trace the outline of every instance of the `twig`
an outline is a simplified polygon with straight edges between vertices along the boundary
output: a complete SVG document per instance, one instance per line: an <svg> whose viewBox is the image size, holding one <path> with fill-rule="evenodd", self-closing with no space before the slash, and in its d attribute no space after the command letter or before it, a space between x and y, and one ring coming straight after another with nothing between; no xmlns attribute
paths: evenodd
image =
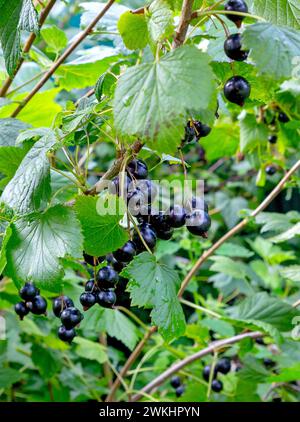
<svg viewBox="0 0 300 422"><path fill-rule="evenodd" d="M192 9L194 1L195 0L184 0L183 2L180 19L178 27L176 31L174 39L173 38L172 48L175 48L179 46L183 43L185 39L192 14Z"/></svg>
<svg viewBox="0 0 300 422"><path fill-rule="evenodd" d="M209 354L213 353L217 350L221 349L225 346L229 345L234 344L246 338L250 338L255 339L264 336L264 334L260 332L249 332L240 334L227 339L221 340L214 342L206 348L199 351L189 356L173 365L149 383L137 394L132 397L132 401L134 402L139 400L143 397L142 393L146 393L157 387L163 383L167 379L175 373L179 371L184 367L189 364Z"/></svg>
<svg viewBox="0 0 300 422"><path fill-rule="evenodd" d="M91 32L94 27L98 22L102 18L112 5L115 0L109 0L106 4L102 10L78 37L53 64L47 72L35 86L18 107L14 111L10 117L16 117L30 101L35 95L45 84L51 77L59 67L73 52L80 44Z"/></svg>
<svg viewBox="0 0 300 422"><path fill-rule="evenodd" d="M0 97L5 97L5 96L13 81L16 75L25 61L25 56L30 50L36 38L36 34L35 33L31 33L28 38L24 45L22 54L23 54L18 64L13 77L8 77L5 81L3 85L0 90ZM39 20L39 27L41 28L43 25L53 7L56 2L56 0L49 0L48 4L46 6L41 12Z"/></svg>
<svg viewBox="0 0 300 422"><path fill-rule="evenodd" d="M108 386L111 387L112 385L112 374L110 366L108 362L104 362L103 367L104 374L105 376L108 381ZM107 349L107 340L106 335L105 333L101 333L99 337L99 343Z"/></svg>

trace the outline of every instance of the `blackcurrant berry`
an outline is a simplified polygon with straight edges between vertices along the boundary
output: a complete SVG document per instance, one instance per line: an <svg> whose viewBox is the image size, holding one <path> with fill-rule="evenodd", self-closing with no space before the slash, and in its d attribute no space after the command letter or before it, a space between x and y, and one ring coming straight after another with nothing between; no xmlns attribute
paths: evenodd
<svg viewBox="0 0 300 422"><path fill-rule="evenodd" d="M250 95L251 89L250 85L247 80L240 76L234 76L227 81L224 87L224 94L227 100L238 105L243 106L245 101Z"/></svg>
<svg viewBox="0 0 300 422"><path fill-rule="evenodd" d="M60 317L62 311L68 307L73 307L74 305L72 299L67 296L61 296L54 299L53 302L52 306L53 312L56 317Z"/></svg>
<svg viewBox="0 0 300 422"><path fill-rule="evenodd" d="M179 385L181 386L177 387L175 391L176 397L179 397L177 398L181 397L185 390L185 387L183 385Z"/></svg>
<svg viewBox="0 0 300 422"><path fill-rule="evenodd" d="M30 301L36 296L39 294L39 290L34 286L34 284L28 282L20 289L19 294L22 299L26 301Z"/></svg>
<svg viewBox="0 0 300 422"><path fill-rule="evenodd" d="M74 307L69 307L71 308L66 308L61 314L60 318L63 325L68 329L74 328L76 326L82 321L83 317L81 313L78 309Z"/></svg>
<svg viewBox="0 0 300 422"><path fill-rule="evenodd" d="M171 386L174 388L176 388L180 386L181 385L181 381L179 376L173 376L170 381Z"/></svg>
<svg viewBox="0 0 300 422"><path fill-rule="evenodd" d="M130 177L126 174L125 174L123 179L121 175L119 175L112 179L111 183L109 185L108 189L109 193L114 194L120 196L121 194L121 183L123 180L124 185L123 186L123 194L127 194L126 193L128 190L129 186L131 186L132 181Z"/></svg>
<svg viewBox="0 0 300 422"><path fill-rule="evenodd" d="M135 189L129 191L127 195L127 204L128 208L132 215L137 216L140 212L141 207L147 204L147 198L140 188L136 187Z"/></svg>
<svg viewBox="0 0 300 422"><path fill-rule="evenodd" d="M99 269L96 277L97 281L98 287L102 288L106 288L113 287L118 282L119 278L118 274L114 269L113 267L109 266L105 266Z"/></svg>
<svg viewBox="0 0 300 422"><path fill-rule="evenodd" d="M265 173L271 176L275 174L277 170L275 166L271 165L270 165L268 166L267 166L265 170L267 172Z"/></svg>
<svg viewBox="0 0 300 422"><path fill-rule="evenodd" d="M142 224L138 226L141 235L144 241L151 250L155 247L157 238L156 233L154 229L150 224L146 223L142 223ZM139 251L143 251L146 249L144 244L141 239L139 233L135 232L133 237L133 241L137 247L138 252Z"/></svg>
<svg viewBox="0 0 300 422"><path fill-rule="evenodd" d="M278 120L282 123L288 123L290 120L288 116L283 112L280 112L278 116Z"/></svg>
<svg viewBox="0 0 300 422"><path fill-rule="evenodd" d="M191 126L191 122L189 121L185 127L185 136L182 142L185 143L190 143L195 139L196 135L195 130L193 126Z"/></svg>
<svg viewBox="0 0 300 422"><path fill-rule="evenodd" d="M125 264L121 262L116 260L113 255L114 254L110 254L106 256L106 259L109 265L118 273L122 271L125 266Z"/></svg>
<svg viewBox="0 0 300 422"><path fill-rule="evenodd" d="M24 316L25 316L29 313L29 309L26 307L26 303L24 302L18 302L14 307L14 309L16 313L20 318L20 320L23 320Z"/></svg>
<svg viewBox="0 0 300 422"><path fill-rule="evenodd" d="M83 254L85 262L89 264L89 265L96 266L100 264L104 259L106 257L101 256L97 257L89 255L84 252Z"/></svg>
<svg viewBox="0 0 300 422"><path fill-rule="evenodd" d="M202 375L204 380L208 382L210 377L211 367L210 365L206 365L203 369ZM216 374L216 370L214 370L213 379L215 378Z"/></svg>
<svg viewBox="0 0 300 422"><path fill-rule="evenodd" d="M181 227L185 225L186 217L186 211L182 206L178 205L174 205L170 207L170 209L168 219L168 221L171 227L176 228L177 228Z"/></svg>
<svg viewBox="0 0 300 422"><path fill-rule="evenodd" d="M211 127L199 121L193 121L194 130L195 130L196 139L198 140L209 135L211 131Z"/></svg>
<svg viewBox="0 0 300 422"><path fill-rule="evenodd" d="M272 368L277 364L274 361L268 358L264 358L263 361L264 366L267 368Z"/></svg>
<svg viewBox="0 0 300 422"><path fill-rule="evenodd" d="M208 231L211 225L211 220L209 214L202 210L196 210L189 214L187 215L186 224L188 231L193 234L202 236L203 235Z"/></svg>
<svg viewBox="0 0 300 422"><path fill-rule="evenodd" d="M147 166L145 162L139 159L134 159L128 164L127 168L130 174L136 179L146 179L148 175L148 170Z"/></svg>
<svg viewBox="0 0 300 422"><path fill-rule="evenodd" d="M157 188L155 184L150 180L146 179L142 180L138 180L136 183L137 188L139 188L144 195L145 201L146 204L150 204L154 201L157 194Z"/></svg>
<svg viewBox="0 0 300 422"><path fill-rule="evenodd" d="M274 144L276 144L278 137L277 139L277 135L269 135L268 139L269 143Z"/></svg>
<svg viewBox="0 0 300 422"><path fill-rule="evenodd" d="M64 326L60 326L58 330L58 335L59 339L65 342L70 343L71 343L75 336L76 336L76 332L74 328L68 329Z"/></svg>
<svg viewBox="0 0 300 422"><path fill-rule="evenodd" d="M31 301L27 303L27 305L32 313L36 315L41 315L46 313L47 306L47 302L45 298L39 295L36 295Z"/></svg>
<svg viewBox="0 0 300 422"><path fill-rule="evenodd" d="M248 13L248 9L247 5L244 0L229 0L225 5L225 10L229 12L231 11L236 12L244 13ZM240 16L228 13L226 16L229 20L233 21L239 27L241 26L241 22L243 21L245 17L244 16Z"/></svg>
<svg viewBox="0 0 300 422"><path fill-rule="evenodd" d="M106 308L112 308L114 305L116 301L116 295L113 289L103 291L102 289L98 294L97 299L98 304L103 307Z"/></svg>
<svg viewBox="0 0 300 422"><path fill-rule="evenodd" d="M265 343L263 338L258 338L254 340L256 341L255 342L260 345L265 346Z"/></svg>
<svg viewBox="0 0 300 422"><path fill-rule="evenodd" d="M156 234L158 239L165 240L169 240L171 239L173 235L174 229L170 227L170 228L166 230L167 229L162 230L158 229L156 229Z"/></svg>
<svg viewBox="0 0 300 422"><path fill-rule="evenodd" d="M224 45L224 50L227 56L231 59L237 61L244 61L248 58L249 51L242 50L241 35L239 34L232 34L225 40Z"/></svg>
<svg viewBox="0 0 300 422"><path fill-rule="evenodd" d="M212 382L211 387L212 391L217 392L218 392L222 391L223 387L223 383L220 381L216 379L215 378Z"/></svg>
<svg viewBox="0 0 300 422"><path fill-rule="evenodd" d="M83 292L80 296L80 302L84 309L85 310L90 308L96 303L97 299L96 295L94 293L88 292Z"/></svg>
<svg viewBox="0 0 300 422"><path fill-rule="evenodd" d="M125 262L129 262L132 260L136 253L136 247L134 243L130 240L124 244L122 248L119 249L113 253L114 258L118 261Z"/></svg>
<svg viewBox="0 0 300 422"><path fill-rule="evenodd" d="M218 372L219 372L223 374L227 374L230 370L231 368L231 364L230 359L226 358L221 358L217 363L215 367L217 373Z"/></svg>
<svg viewBox="0 0 300 422"><path fill-rule="evenodd" d="M87 281L85 285L85 291L88 292L94 291L96 287L95 284L94 279L91 279Z"/></svg>

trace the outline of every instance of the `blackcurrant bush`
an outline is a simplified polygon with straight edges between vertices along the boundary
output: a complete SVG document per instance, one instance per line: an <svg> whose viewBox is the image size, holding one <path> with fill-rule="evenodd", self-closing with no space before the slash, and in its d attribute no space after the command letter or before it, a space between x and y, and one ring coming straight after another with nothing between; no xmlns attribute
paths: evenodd
<svg viewBox="0 0 300 422"><path fill-rule="evenodd" d="M150 224L146 223L142 223L142 224L138 226L138 228L142 237L144 241L151 250L155 247L157 238L156 233L154 229ZM135 232L133 237L133 241L137 247L137 251L143 251L146 249L144 244L141 239L139 233Z"/></svg>
<svg viewBox="0 0 300 422"><path fill-rule="evenodd" d="M24 302L18 302L14 307L14 309L16 313L20 318L20 320L23 320L24 316L25 316L29 313L29 309L26 307L26 303Z"/></svg>
<svg viewBox="0 0 300 422"><path fill-rule="evenodd" d="M267 166L265 170L267 172L265 173L271 176L275 174L277 170L275 166L274 165L270 165L268 166Z"/></svg>
<svg viewBox="0 0 300 422"><path fill-rule="evenodd" d="M112 308L114 305L116 301L116 295L113 289L103 291L102 289L98 294L97 299L98 304L103 307L106 308Z"/></svg>
<svg viewBox="0 0 300 422"><path fill-rule="evenodd" d="M81 313L78 309L74 307L69 307L71 308L66 308L61 314L60 318L63 325L68 329L74 328L76 326L82 321L83 317Z"/></svg>
<svg viewBox="0 0 300 422"><path fill-rule="evenodd" d="M251 89L250 85L247 80L240 76L234 76L227 81L224 87L224 94L227 100L238 105L243 106L245 101L250 95Z"/></svg>
<svg viewBox="0 0 300 422"><path fill-rule="evenodd" d="M46 313L47 306L47 302L45 298L39 295L36 295L31 301L27 303L27 305L32 313L36 315L41 315Z"/></svg>
<svg viewBox="0 0 300 422"><path fill-rule="evenodd" d="M231 363L230 359L226 358L221 358L217 363L215 367L217 373L218 372L219 372L223 374L227 374L230 371L231 367Z"/></svg>
<svg viewBox="0 0 300 422"><path fill-rule="evenodd" d="M288 116L283 112L280 112L278 115L278 120L282 123L288 123L290 120Z"/></svg>
<svg viewBox="0 0 300 422"><path fill-rule="evenodd" d="M223 383L220 381L216 379L215 378L212 382L211 387L212 391L217 392L218 392L222 391L223 387Z"/></svg>
<svg viewBox="0 0 300 422"><path fill-rule="evenodd" d="M181 397L185 390L185 387L183 385L179 385L181 386L177 387L175 391L176 397L179 397L177 398Z"/></svg>
<svg viewBox="0 0 300 422"><path fill-rule="evenodd" d="M123 247L114 252L113 255L116 260L122 262L129 262L132 260L136 253L136 247L134 243L130 240L123 245Z"/></svg>
<svg viewBox="0 0 300 422"><path fill-rule="evenodd" d="M83 254L85 262L90 265L95 266L99 265L99 264L106 258L101 256L97 257L89 255L84 252Z"/></svg>
<svg viewBox="0 0 300 422"><path fill-rule="evenodd" d="M276 144L278 137L277 139L277 135L269 135L268 139L269 143L274 144Z"/></svg>
<svg viewBox="0 0 300 422"><path fill-rule="evenodd" d="M231 11L233 12L248 13L248 9L247 5L244 0L229 0L225 5L225 10L229 12ZM226 16L229 20L233 21L239 27L241 26L241 22L243 21L245 17L228 13Z"/></svg>
<svg viewBox="0 0 300 422"><path fill-rule="evenodd" d="M74 328L68 329L64 326L60 326L58 330L58 335L59 339L65 342L70 343L71 343L75 336L76 336L76 332Z"/></svg>
<svg viewBox="0 0 300 422"><path fill-rule="evenodd" d="M202 236L203 235L207 232L211 225L211 220L209 214L202 210L196 210L192 212L193 213L187 215L186 224L188 231L193 234Z"/></svg>
<svg viewBox="0 0 300 422"><path fill-rule="evenodd" d="M170 209L168 219L168 221L171 227L176 228L177 228L181 227L185 225L186 217L186 211L182 206L178 205L174 205L170 207Z"/></svg>
<svg viewBox="0 0 300 422"><path fill-rule="evenodd" d="M118 282L119 278L118 274L114 269L113 267L109 266L105 266L99 269L96 277L97 283L99 288L105 288L114 287L114 285Z"/></svg>
<svg viewBox="0 0 300 422"><path fill-rule="evenodd" d="M30 301L36 296L39 294L39 290L34 286L34 284L28 282L20 289L19 294L22 299L26 301Z"/></svg>
<svg viewBox="0 0 300 422"><path fill-rule="evenodd" d="M204 380L208 382L210 377L211 367L210 365L206 365L203 369L202 374ZM216 370L214 370L213 379L215 378L216 374Z"/></svg>
<svg viewBox="0 0 300 422"><path fill-rule="evenodd" d="M125 266L125 264L121 262L116 260L113 255L114 254L110 254L106 256L106 259L109 265L118 273L122 271Z"/></svg>
<svg viewBox="0 0 300 422"><path fill-rule="evenodd" d="M173 376L170 381L171 386L174 388L176 388L180 386L181 385L181 381L179 376Z"/></svg>
<svg viewBox="0 0 300 422"><path fill-rule="evenodd" d="M53 312L56 317L60 317L61 314L63 310L69 307L73 307L74 305L72 299L67 296L61 296L54 299L53 302L52 306Z"/></svg>
<svg viewBox="0 0 300 422"><path fill-rule="evenodd" d="M97 299L96 294L89 292L83 292L80 296L80 302L84 309L85 310L90 308L96 303Z"/></svg>
<svg viewBox="0 0 300 422"><path fill-rule="evenodd" d="M94 291L96 287L95 284L94 279L91 279L87 281L85 285L85 291L88 292Z"/></svg>
<svg viewBox="0 0 300 422"><path fill-rule="evenodd" d="M148 170L147 166L145 162L139 159L134 159L128 164L127 168L129 173L136 179L146 179L148 175Z"/></svg>
<svg viewBox="0 0 300 422"><path fill-rule="evenodd" d="M193 121L194 130L195 130L196 139L198 140L209 135L211 131L211 127L199 121Z"/></svg>
<svg viewBox="0 0 300 422"><path fill-rule="evenodd" d="M244 61L248 58L249 51L242 50L241 35L239 34L232 34L225 40L224 45L224 50L227 56L231 59L237 61Z"/></svg>

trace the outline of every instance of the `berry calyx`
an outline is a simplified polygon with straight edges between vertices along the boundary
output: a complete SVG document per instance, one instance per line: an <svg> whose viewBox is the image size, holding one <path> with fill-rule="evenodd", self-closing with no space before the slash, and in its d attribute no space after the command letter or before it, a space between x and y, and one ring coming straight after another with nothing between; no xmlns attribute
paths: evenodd
<svg viewBox="0 0 300 422"><path fill-rule="evenodd" d="M109 266L104 266L98 271L96 279L97 281L98 287L102 288L106 288L114 287L117 282L118 282L119 278L118 274L114 269L113 267Z"/></svg>
<svg viewBox="0 0 300 422"><path fill-rule="evenodd" d="M83 315L81 313L78 309L74 307L69 307L71 308L66 308L62 313L60 318L62 323L65 328L69 329L73 328L79 324L82 320L83 319Z"/></svg>
<svg viewBox="0 0 300 422"><path fill-rule="evenodd" d="M218 392L222 391L223 387L223 383L220 381L216 379L215 378L212 382L211 387L212 391L217 392Z"/></svg>
<svg viewBox="0 0 300 422"><path fill-rule="evenodd" d="M278 139L277 135L269 135L268 139L269 143L273 144L277 144L276 143Z"/></svg>
<svg viewBox="0 0 300 422"><path fill-rule="evenodd" d="M47 304L47 302L45 298L39 295L36 295L31 301L27 303L27 306L32 313L36 315L39 315L46 314Z"/></svg>
<svg viewBox="0 0 300 422"><path fill-rule="evenodd" d="M185 387L183 385L179 385L181 386L177 387L175 391L176 397L179 397L177 398L181 397L185 390Z"/></svg>
<svg viewBox="0 0 300 422"><path fill-rule="evenodd" d="M242 48L241 35L237 33L238 34L233 34L231 35L225 40L224 45L224 50L227 56L231 59L237 61L244 61L248 58L249 51L242 50Z"/></svg>
<svg viewBox="0 0 300 422"><path fill-rule="evenodd" d="M182 206L178 205L174 205L170 207L170 209L168 219L168 221L171 227L175 228L179 228L185 225L186 217L186 211Z"/></svg>
<svg viewBox="0 0 300 422"><path fill-rule="evenodd" d="M20 289L19 294L22 299L26 301L31 301L36 296L39 294L39 290L35 287L33 283L26 282L24 286Z"/></svg>
<svg viewBox="0 0 300 422"><path fill-rule="evenodd" d="M156 233L154 229L150 224L146 223L142 223L142 224L138 226L138 228L143 239L146 244L149 248L151 250L155 248L157 238ZM137 247L138 252L139 251L143 251L146 249L144 244L141 239L139 233L135 232L133 237L133 241Z"/></svg>
<svg viewBox="0 0 300 422"><path fill-rule="evenodd" d="M248 13L248 9L247 5L244 0L229 0L225 5L225 10L229 12L233 12ZM228 13L227 15L226 13L226 17L237 25L237 27L240 27L242 22L245 18L244 16L241 16L233 14Z"/></svg>
<svg viewBox="0 0 300 422"><path fill-rule="evenodd" d="M238 105L243 106L245 101L250 95L251 89L250 85L246 79L240 76L234 76L227 81L224 87L224 94L227 100Z"/></svg>
<svg viewBox="0 0 300 422"><path fill-rule="evenodd" d="M83 307L84 310L86 310L90 308L96 303L97 299L96 295L94 293L88 292L83 292L80 296L80 302Z"/></svg>
<svg viewBox="0 0 300 422"><path fill-rule="evenodd" d="M26 307L26 303L24 302L18 302L14 307L14 309L17 315L19 316L20 320L24 320L22 319L29 313L29 309Z"/></svg>
<svg viewBox="0 0 300 422"><path fill-rule="evenodd" d="M59 318L63 310L69 307L73 307L74 305L72 299L67 296L62 296L55 298L53 301L52 307L54 315Z"/></svg>
<svg viewBox="0 0 300 422"><path fill-rule="evenodd" d="M174 388L176 388L180 386L181 385L181 381L179 376L173 376L170 381L170 385Z"/></svg>
<svg viewBox="0 0 300 422"><path fill-rule="evenodd" d="M223 374L227 374L230 370L231 368L231 364L230 359L226 358L221 358L217 363L215 367L217 373L218 372L219 372Z"/></svg>
<svg viewBox="0 0 300 422"><path fill-rule="evenodd" d="M186 225L189 232L195 235L203 236L209 229L211 225L211 221L210 217L208 213L202 210L196 210L189 214L187 216L186 221Z"/></svg>
<svg viewBox="0 0 300 422"><path fill-rule="evenodd" d="M127 168L129 173L136 179L146 179L148 175L148 170L147 166L145 162L139 159L134 159L128 164Z"/></svg>
<svg viewBox="0 0 300 422"><path fill-rule="evenodd" d="M65 342L70 343L71 343L75 336L76 336L76 332L74 328L68 329L64 326L60 326L58 330L58 335L59 339Z"/></svg>
<svg viewBox="0 0 300 422"><path fill-rule="evenodd" d="M113 253L114 258L118 261L125 262L130 262L136 254L136 247L134 243L130 240L123 245L123 247L114 252Z"/></svg>
<svg viewBox="0 0 300 422"><path fill-rule="evenodd" d="M265 173L271 176L275 174L277 170L275 166L273 165L268 165L265 170L267 172Z"/></svg>
<svg viewBox="0 0 300 422"><path fill-rule="evenodd" d="M116 301L116 295L113 289L108 289L110 290L102 290L98 293L97 300L98 304L103 307L106 308L112 308L114 305Z"/></svg>
<svg viewBox="0 0 300 422"><path fill-rule="evenodd" d="M282 123L288 123L290 120L288 116L283 112L280 112L278 115L278 121L280 121Z"/></svg>
<svg viewBox="0 0 300 422"><path fill-rule="evenodd" d="M89 255L84 252L83 254L85 262L90 265L95 266L99 265L104 259L106 257L101 256L97 257Z"/></svg>

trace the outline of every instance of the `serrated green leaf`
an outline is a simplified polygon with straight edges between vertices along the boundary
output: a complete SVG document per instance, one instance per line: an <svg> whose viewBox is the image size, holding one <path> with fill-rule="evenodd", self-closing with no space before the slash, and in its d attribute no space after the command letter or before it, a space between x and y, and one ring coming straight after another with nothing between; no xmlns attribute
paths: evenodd
<svg viewBox="0 0 300 422"><path fill-rule="evenodd" d="M43 379L49 380L53 376L60 370L61 366L58 356L54 351L49 348L46 348L36 343L32 345L31 350L32 351L31 358L34 365L38 368L41 375Z"/></svg>
<svg viewBox="0 0 300 422"><path fill-rule="evenodd" d="M129 238L127 231L120 226L120 221L123 217L124 213L124 208L120 199L115 196L110 196L109 198L115 206L115 212L111 214L99 214L97 210L99 210L99 205L103 204L103 199L99 198L79 196L76 201L75 209L81 224L84 237L84 250L89 254L93 256L102 256L114 251L124 245L124 244Z"/></svg>
<svg viewBox="0 0 300 422"><path fill-rule="evenodd" d="M107 361L107 355L105 347L100 344L81 337L76 337L73 341L77 344L76 349L76 351L77 355L83 358L91 360L94 360L101 364Z"/></svg>
<svg viewBox="0 0 300 422"><path fill-rule="evenodd" d="M274 213L265 212L260 214L256 217L256 223L264 226L261 229L261 233L265 233L270 231L279 232L285 231L293 227L293 225L290 221L289 216L289 214L286 214Z"/></svg>
<svg viewBox="0 0 300 422"><path fill-rule="evenodd" d="M47 49L50 53L51 52L58 54L61 51L67 46L68 40L66 35L65 32L56 26L52 25L54 26L43 27L41 31L41 35L43 39L46 43L48 47Z"/></svg>
<svg viewBox="0 0 300 422"><path fill-rule="evenodd" d="M28 128L28 125L21 121L17 119L9 118L3 118L5 119L0 119L0 146L14 146L17 138L20 132Z"/></svg>
<svg viewBox="0 0 300 422"><path fill-rule="evenodd" d="M294 238L296 236L300 236L300 222L299 222L286 231L276 236L269 239L271 242L275 243L279 243L287 241Z"/></svg>
<svg viewBox="0 0 300 422"><path fill-rule="evenodd" d="M151 315L153 323L159 327L159 331L165 340L169 341L182 335L185 330L185 320L182 308L177 297L177 291L180 285L180 280L176 271L163 264L158 263L155 256L145 252L136 257L124 270L122 274L130 280L127 286L129 292L132 300L132 306L147 307L152 307Z"/></svg>
<svg viewBox="0 0 300 422"><path fill-rule="evenodd" d="M59 259L69 255L75 258L82 257L83 242L79 223L72 209L57 205L40 214L34 213L20 218L12 224L12 235L7 245L7 264L6 273L13 279L17 286L27 280L31 280L41 287L53 291L61 291L63 271Z"/></svg>
<svg viewBox="0 0 300 422"><path fill-rule="evenodd" d="M136 345L138 341L138 332L136 327L121 311L115 310L105 309L103 313L103 322L105 326L106 331L109 336L114 337L121 341L124 344L132 351Z"/></svg>
<svg viewBox="0 0 300 422"><path fill-rule="evenodd" d="M0 182L0 189L2 189L10 180L16 172L21 162L26 154L26 151L27 150L11 146L5 147L0 147L0 173L5 176Z"/></svg>
<svg viewBox="0 0 300 422"><path fill-rule="evenodd" d="M219 255L231 257L244 258L249 258L254 255L250 250L241 245L228 242L226 242L217 250L216 254Z"/></svg>
<svg viewBox="0 0 300 422"><path fill-rule="evenodd" d="M253 0L250 8L250 12L265 18L270 22L277 24L296 28L300 28L300 5L298 0Z"/></svg>
<svg viewBox="0 0 300 422"><path fill-rule="evenodd" d="M12 234L12 230L10 225L8 225L5 231L5 233L2 241L0 255L0 275L2 275L7 263L6 253L6 249L8 241L9 241Z"/></svg>
<svg viewBox="0 0 300 422"><path fill-rule="evenodd" d="M289 368L283 368L280 372L280 374L272 375L268 377L268 382L271 383L292 382L299 379L300 377L300 365L299 363L295 363L294 365Z"/></svg>
<svg viewBox="0 0 300 422"><path fill-rule="evenodd" d="M148 32L146 20L144 14L134 14L130 11L126 11L126 12L122 14L118 22L118 29L122 37L124 43L127 48L131 50L139 49L143 49L147 45L148 39Z"/></svg>
<svg viewBox="0 0 300 422"><path fill-rule="evenodd" d="M168 4L165 0L154 0L150 5L148 11L146 15L146 20L150 38L152 42L156 43L162 40L166 37L172 34L173 30L173 15L171 10Z"/></svg>
<svg viewBox="0 0 300 422"><path fill-rule="evenodd" d="M267 143L269 131L266 125L261 123L258 123L255 116L251 114L246 114L240 121L240 148L243 153L245 153L255 148L260 145L266 145Z"/></svg>
<svg viewBox="0 0 300 422"><path fill-rule="evenodd" d="M241 262L237 261L225 256L215 256L210 258L215 262L211 265L210 270L213 271L220 272L220 273L229 275L230 276L237 279L246 279L246 273L245 264Z"/></svg>
<svg viewBox="0 0 300 422"><path fill-rule="evenodd" d="M24 374L23 374L18 371L14 369L8 368L0 368L0 388L7 388L11 386L13 384L17 382L24 377Z"/></svg>
<svg viewBox="0 0 300 422"><path fill-rule="evenodd" d="M38 13L37 12L33 4L32 0L23 0L23 4L22 8L18 27L20 30L24 30L29 32L33 32L37 34L39 31Z"/></svg>
<svg viewBox="0 0 300 422"><path fill-rule="evenodd" d="M200 143L205 150L206 154L206 158L211 161L216 160L221 157L230 156L235 154L238 148L239 144L239 138L238 127L234 124L220 124L216 127L214 127L210 134L206 137L201 139Z"/></svg>

